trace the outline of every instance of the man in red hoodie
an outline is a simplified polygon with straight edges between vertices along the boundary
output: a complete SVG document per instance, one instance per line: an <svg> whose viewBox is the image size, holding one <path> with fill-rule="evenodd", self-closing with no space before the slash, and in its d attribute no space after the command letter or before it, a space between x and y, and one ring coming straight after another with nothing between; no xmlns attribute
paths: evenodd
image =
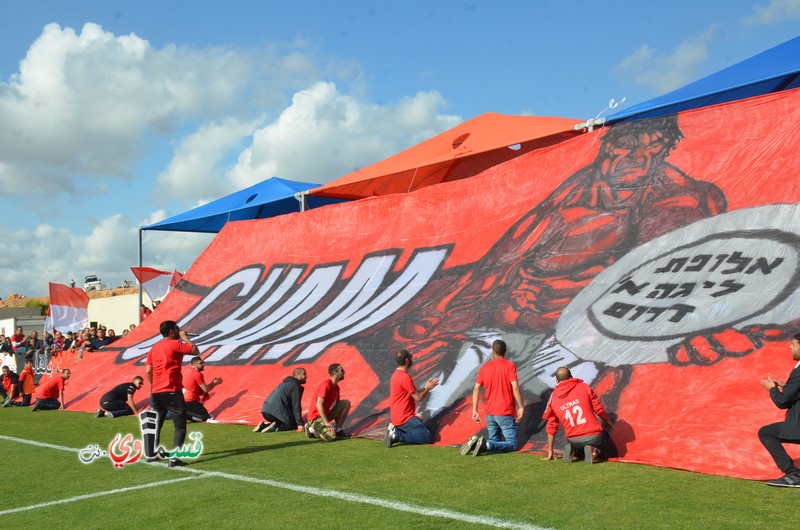
<svg viewBox="0 0 800 530"><path fill-rule="evenodd" d="M594 463L594 452L605 458L615 455L616 451L607 432L605 432L598 418L611 427L611 422L601 402L589 386L580 379L574 378L567 367L560 367L555 372L557 384L551 395L543 416L547 421L548 446L546 460L554 460L553 449L555 437L559 423L563 426L567 440L564 451L564 462L572 462L573 452L583 450L585 462Z"/></svg>

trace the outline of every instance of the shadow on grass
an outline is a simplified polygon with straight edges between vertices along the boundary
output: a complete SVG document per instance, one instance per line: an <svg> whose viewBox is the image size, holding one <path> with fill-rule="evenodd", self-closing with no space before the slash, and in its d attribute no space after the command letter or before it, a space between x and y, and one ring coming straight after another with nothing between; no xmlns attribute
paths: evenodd
<svg viewBox="0 0 800 530"><path fill-rule="evenodd" d="M250 455L260 453L266 451L278 450L296 446L302 446L310 444L319 443L319 441L311 440L307 440L292 441L275 444L254 446L241 447L217 451L207 452L203 453L200 461L205 462L232 457Z"/></svg>

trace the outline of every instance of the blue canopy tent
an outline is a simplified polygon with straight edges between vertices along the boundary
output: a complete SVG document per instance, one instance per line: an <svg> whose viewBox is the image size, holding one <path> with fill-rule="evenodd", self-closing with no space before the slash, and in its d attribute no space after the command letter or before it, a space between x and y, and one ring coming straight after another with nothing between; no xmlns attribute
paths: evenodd
<svg viewBox="0 0 800 530"><path fill-rule="evenodd" d="M218 233L228 221L257 219L276 216L334 203L341 202L343 200L304 195L303 192L320 186L318 184L294 181L273 177L248 188L233 193L204 205L200 206L158 222L142 227L141 230L155 230Z"/></svg>
<svg viewBox="0 0 800 530"><path fill-rule="evenodd" d="M616 122L637 120L676 113L682 111L746 98L769 93L800 87L800 36L671 92L620 111L607 117L604 123L611 124Z"/></svg>
<svg viewBox="0 0 800 530"><path fill-rule="evenodd" d="M139 267L142 267L142 230L176 231L208 233L218 233L228 221L246 220L272 217L344 201L345 200L313 196L308 196L307 191L319 186L319 184L294 181L273 177L255 185L158 222L139 228ZM139 304L142 304L141 285L139 285Z"/></svg>

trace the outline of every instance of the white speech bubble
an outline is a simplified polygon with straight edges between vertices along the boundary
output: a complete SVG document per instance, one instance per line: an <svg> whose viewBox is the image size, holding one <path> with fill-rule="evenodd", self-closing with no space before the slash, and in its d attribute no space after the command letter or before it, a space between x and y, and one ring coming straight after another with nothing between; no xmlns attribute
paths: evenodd
<svg viewBox="0 0 800 530"><path fill-rule="evenodd" d="M782 324L800 317L800 295L797 291L800 281L800 205L770 205L739 210L702 220L667 234L634 249L595 278L564 310L556 327L556 336L562 344L581 358L613 365L666 361L668 347L684 339L722 329L753 324Z"/></svg>

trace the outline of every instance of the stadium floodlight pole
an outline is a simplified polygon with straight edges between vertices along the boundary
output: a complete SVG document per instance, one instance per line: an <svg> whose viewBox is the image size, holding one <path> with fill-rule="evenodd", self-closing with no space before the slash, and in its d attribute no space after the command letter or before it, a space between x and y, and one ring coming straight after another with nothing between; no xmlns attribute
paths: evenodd
<svg viewBox="0 0 800 530"><path fill-rule="evenodd" d="M142 229L141 224L138 228L138 266L141 270L142 264ZM139 314L139 318L138 323L141 324L141 311L140 309L142 305L142 288L141 281L138 281L138 298L137 313Z"/></svg>

